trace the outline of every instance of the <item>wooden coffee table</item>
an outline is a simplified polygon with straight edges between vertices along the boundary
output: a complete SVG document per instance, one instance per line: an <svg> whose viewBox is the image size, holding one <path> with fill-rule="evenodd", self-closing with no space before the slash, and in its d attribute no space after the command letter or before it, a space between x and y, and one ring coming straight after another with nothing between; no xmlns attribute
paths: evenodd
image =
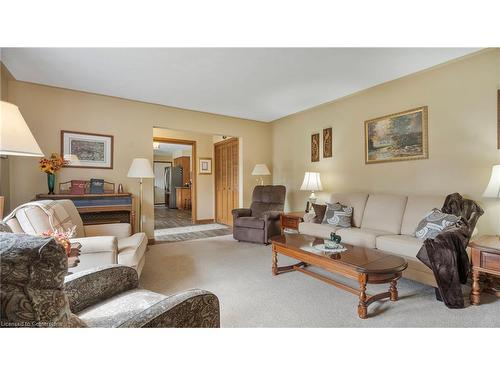
<svg viewBox="0 0 500 375"><path fill-rule="evenodd" d="M407 261L401 257L387 254L374 249L344 244L347 250L339 253L323 252L310 248L316 245L325 243L323 239L300 234L283 234L272 238L272 271L273 275L291 271L298 271L357 295L359 295L358 314L361 319L368 318L367 309L372 302L385 298L395 301L398 299L397 280L402 276L402 272L407 268ZM306 268L310 266L315 266L336 274L358 281L359 285L358 289L349 286L319 274ZM389 283L389 291L371 296L366 293L367 284L382 284ZM300 262L292 265L278 267L278 253L295 259Z"/></svg>

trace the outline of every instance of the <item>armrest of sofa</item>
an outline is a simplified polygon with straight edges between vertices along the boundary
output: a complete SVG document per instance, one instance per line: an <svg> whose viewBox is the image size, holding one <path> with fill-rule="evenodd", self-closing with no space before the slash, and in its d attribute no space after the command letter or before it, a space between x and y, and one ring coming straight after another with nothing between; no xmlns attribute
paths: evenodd
<svg viewBox="0 0 500 375"><path fill-rule="evenodd" d="M280 215L284 212L280 211L266 211L265 213L264 211L263 217L265 221L278 220L280 219Z"/></svg>
<svg viewBox="0 0 500 375"><path fill-rule="evenodd" d="M220 327L220 318L219 301L217 296L210 292L198 289L194 289L169 296L123 323L120 327L131 327L194 328L216 328Z"/></svg>
<svg viewBox="0 0 500 375"><path fill-rule="evenodd" d="M251 209L241 208L237 209L234 209L232 210L233 220L237 219L239 217L246 217L251 216L252 213Z"/></svg>
<svg viewBox="0 0 500 375"><path fill-rule="evenodd" d="M131 225L128 223L113 223L109 224L105 224L85 225L84 228L86 237L105 236L114 236L120 239L125 238L131 236Z"/></svg>
<svg viewBox="0 0 500 375"><path fill-rule="evenodd" d="M90 306L107 299L113 296L138 287L138 275L134 268L118 265L109 265L75 273L66 277L64 285L66 294L69 300L70 308L73 313L77 313Z"/></svg>

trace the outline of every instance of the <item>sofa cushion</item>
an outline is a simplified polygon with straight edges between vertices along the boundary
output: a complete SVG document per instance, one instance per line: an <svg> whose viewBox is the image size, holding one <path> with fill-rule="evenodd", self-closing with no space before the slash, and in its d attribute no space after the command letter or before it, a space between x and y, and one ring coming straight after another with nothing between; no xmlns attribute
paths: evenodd
<svg viewBox="0 0 500 375"><path fill-rule="evenodd" d="M340 227L335 226L327 224L319 224L311 222L303 222L299 224L299 233L316 237L321 238L330 238L330 234L340 229Z"/></svg>
<svg viewBox="0 0 500 375"><path fill-rule="evenodd" d="M238 227L252 228L257 229L263 229L264 227L265 222L263 219L256 217L238 217L235 221L234 225Z"/></svg>
<svg viewBox="0 0 500 375"><path fill-rule="evenodd" d="M452 214L443 213L440 209L434 209L426 215L420 222L417 227L415 235L416 237L424 240L429 238L433 239L446 228L452 226L457 223L460 219L460 217Z"/></svg>
<svg viewBox="0 0 500 375"><path fill-rule="evenodd" d="M87 308L81 311L78 315L89 327L118 327L136 315L142 312L153 305L165 299L164 295L141 289L134 289L129 291L119 294Z"/></svg>
<svg viewBox="0 0 500 375"><path fill-rule="evenodd" d="M415 258L422 245L424 241L413 236L403 235L388 235L386 236L381 236L377 237L376 244L377 249L411 258Z"/></svg>
<svg viewBox="0 0 500 375"><path fill-rule="evenodd" d="M409 195L407 199L407 203L403 217L401 228L401 234L414 236L417 226L424 216L434 208L442 208L445 198L442 196Z"/></svg>
<svg viewBox="0 0 500 375"><path fill-rule="evenodd" d="M79 258L79 262L76 267L70 268L69 271L73 274L91 269L105 265L111 265L117 263L117 253L109 251L105 251L103 252L93 252L82 255L81 254Z"/></svg>
<svg viewBox="0 0 500 375"><path fill-rule="evenodd" d="M356 227L360 227L362 220L365 207L367 201L368 195L367 193L333 193L330 198L332 203L339 202L342 204L353 208L352 221L352 225Z"/></svg>
<svg viewBox="0 0 500 375"><path fill-rule="evenodd" d="M340 228L335 233L341 236L341 242L344 243L357 246L361 246L371 248L376 248L376 238L382 235L386 235L391 234L385 231L370 229L366 229L351 227L353 228Z"/></svg>
<svg viewBox="0 0 500 375"><path fill-rule="evenodd" d="M362 220L361 228L366 229L371 229L388 232L392 234L400 234L402 219L406 204L407 198L406 196L387 194L370 194L367 201Z"/></svg>
<svg viewBox="0 0 500 375"><path fill-rule="evenodd" d="M327 207L322 223L324 224L328 224L337 226L347 228L351 227L353 210L352 207L345 206L338 202L336 203L327 203Z"/></svg>

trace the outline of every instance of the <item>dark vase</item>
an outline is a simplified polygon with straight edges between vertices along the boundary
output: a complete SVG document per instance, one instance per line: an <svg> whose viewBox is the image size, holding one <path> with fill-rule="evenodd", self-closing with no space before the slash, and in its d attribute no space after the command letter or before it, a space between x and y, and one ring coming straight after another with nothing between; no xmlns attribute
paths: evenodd
<svg viewBox="0 0 500 375"><path fill-rule="evenodd" d="M54 192L56 176L55 174L47 173L47 180L48 190L49 190L48 194L54 194Z"/></svg>

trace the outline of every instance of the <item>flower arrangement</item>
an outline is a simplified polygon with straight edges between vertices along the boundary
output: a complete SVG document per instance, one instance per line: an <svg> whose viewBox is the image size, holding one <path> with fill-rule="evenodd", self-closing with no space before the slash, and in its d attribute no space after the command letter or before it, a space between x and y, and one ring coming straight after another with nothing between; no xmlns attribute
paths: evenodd
<svg viewBox="0 0 500 375"><path fill-rule="evenodd" d="M45 158L41 158L39 162L40 167L41 171L46 173L49 174L54 174L58 171L64 166L68 164L68 161L66 160L57 153L52 153L50 158L49 159Z"/></svg>
<svg viewBox="0 0 500 375"><path fill-rule="evenodd" d="M76 226L75 226L65 231L57 229L58 230L48 230L43 232L41 236L48 237L53 237L64 249L68 257L70 255L71 249L71 245L70 238L74 237L76 229Z"/></svg>

